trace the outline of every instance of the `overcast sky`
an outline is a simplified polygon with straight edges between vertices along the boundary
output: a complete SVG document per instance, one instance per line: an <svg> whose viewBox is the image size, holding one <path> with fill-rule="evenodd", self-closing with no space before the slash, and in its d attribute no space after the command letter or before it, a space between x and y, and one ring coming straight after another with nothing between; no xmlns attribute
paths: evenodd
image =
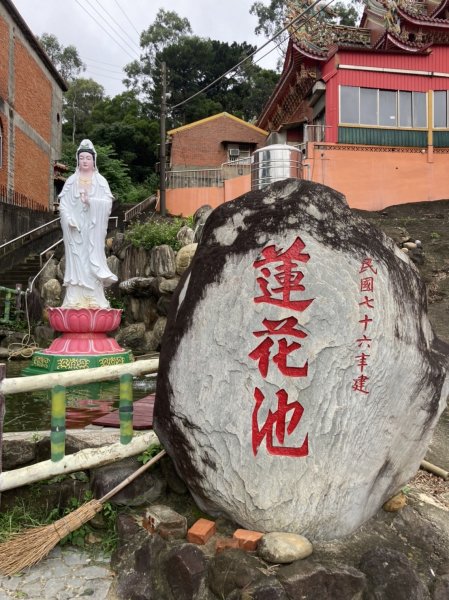
<svg viewBox="0 0 449 600"><path fill-rule="evenodd" d="M74 44L87 68L83 76L90 77L105 87L106 95L113 96L125 90L121 81L124 76L123 66L139 57L139 34L151 25L160 7L177 12L179 16L188 18L195 35L223 41L228 43L245 41L259 47L266 41L264 37L255 35L254 30L257 25L257 19L248 12L254 0L162 0L82 0L12 0L34 34L39 35L45 32L54 34L63 46ZM257 63L266 68L274 68L278 54L275 49L271 54ZM269 46L254 57L256 61L270 50Z"/></svg>

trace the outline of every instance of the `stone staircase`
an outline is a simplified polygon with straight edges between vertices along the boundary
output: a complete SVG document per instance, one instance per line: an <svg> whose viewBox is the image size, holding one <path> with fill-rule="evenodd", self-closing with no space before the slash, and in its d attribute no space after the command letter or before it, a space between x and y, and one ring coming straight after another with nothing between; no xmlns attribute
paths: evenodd
<svg viewBox="0 0 449 600"><path fill-rule="evenodd" d="M6 287L14 290L17 283L22 284L22 290L26 291L29 279L36 276L40 269L40 258L38 254L31 254L24 259L21 263L9 269L5 269L0 272L0 286Z"/></svg>

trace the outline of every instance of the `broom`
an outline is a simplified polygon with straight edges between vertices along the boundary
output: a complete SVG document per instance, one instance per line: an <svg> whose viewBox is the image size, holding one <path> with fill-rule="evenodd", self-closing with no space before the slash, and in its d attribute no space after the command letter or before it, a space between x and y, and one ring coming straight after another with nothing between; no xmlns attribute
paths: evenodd
<svg viewBox="0 0 449 600"><path fill-rule="evenodd" d="M4 575L12 575L39 562L57 545L60 540L86 523L102 510L104 503L117 493L165 455L167 451L163 450L111 490L100 499L93 499L52 524L29 529L25 532L14 534L10 540L0 544L0 573Z"/></svg>

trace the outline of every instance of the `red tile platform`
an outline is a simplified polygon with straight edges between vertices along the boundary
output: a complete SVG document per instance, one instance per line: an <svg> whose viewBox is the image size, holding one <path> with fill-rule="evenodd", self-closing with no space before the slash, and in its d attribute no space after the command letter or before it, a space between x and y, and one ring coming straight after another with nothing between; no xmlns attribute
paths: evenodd
<svg viewBox="0 0 449 600"><path fill-rule="evenodd" d="M155 395L153 394L133 402L133 429L138 430L152 429ZM92 425L107 427L120 427L119 414L119 410L114 411L97 419L92 421Z"/></svg>

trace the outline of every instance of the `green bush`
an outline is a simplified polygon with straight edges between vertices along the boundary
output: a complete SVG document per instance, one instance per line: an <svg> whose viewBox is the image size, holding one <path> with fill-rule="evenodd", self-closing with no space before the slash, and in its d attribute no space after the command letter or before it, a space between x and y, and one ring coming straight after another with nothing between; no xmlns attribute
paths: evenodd
<svg viewBox="0 0 449 600"><path fill-rule="evenodd" d="M175 218L174 219L165 221L149 221L145 223L139 223L129 227L125 235L125 239L135 247L148 249L165 244L171 246L175 251L179 250L180 246L176 236L180 229L185 225L191 226L191 220L187 219Z"/></svg>

